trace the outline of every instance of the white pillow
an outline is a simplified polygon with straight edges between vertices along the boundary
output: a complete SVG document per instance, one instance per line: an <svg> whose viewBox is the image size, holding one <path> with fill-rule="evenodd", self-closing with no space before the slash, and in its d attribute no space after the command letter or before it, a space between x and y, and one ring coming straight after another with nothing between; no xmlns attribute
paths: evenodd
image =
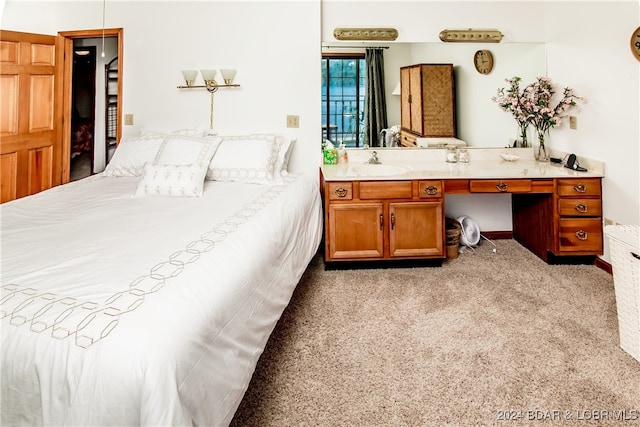
<svg viewBox="0 0 640 427"><path fill-rule="evenodd" d="M207 164L159 164L147 163L144 167L144 172L133 196L135 198L149 196L180 197L201 197L203 193L204 179L207 172Z"/></svg>
<svg viewBox="0 0 640 427"><path fill-rule="evenodd" d="M152 135L159 135L157 134L166 135L171 135L194 136L199 137L206 136L208 129L200 127L198 128L187 128L172 130L167 130L143 129L139 132L141 136Z"/></svg>
<svg viewBox="0 0 640 427"><path fill-rule="evenodd" d="M165 136L164 142L158 151L153 163L162 164L171 164L175 165L184 164L203 164L208 165L221 142L221 138L217 137L169 136Z"/></svg>
<svg viewBox="0 0 640 427"><path fill-rule="evenodd" d="M141 176L145 163L153 161L156 157L160 148L164 141L164 136L160 135L149 135L140 137L123 137L118 145L112 158L106 167L103 173L104 176L122 177L127 176Z"/></svg>
<svg viewBox="0 0 640 427"><path fill-rule="evenodd" d="M277 143L279 144L278 149L278 153L276 163L274 170L274 174L277 175L279 174L283 177L288 175L288 165L291 153L295 139L290 138L282 135L278 135L276 139Z"/></svg>
<svg viewBox="0 0 640 427"><path fill-rule="evenodd" d="M223 136L219 147L210 163L206 179L221 181L233 181L263 184L275 184L281 182L281 176L276 177L274 173L276 166L280 144L277 141L276 135L270 134L252 134L254 135L230 136Z"/></svg>

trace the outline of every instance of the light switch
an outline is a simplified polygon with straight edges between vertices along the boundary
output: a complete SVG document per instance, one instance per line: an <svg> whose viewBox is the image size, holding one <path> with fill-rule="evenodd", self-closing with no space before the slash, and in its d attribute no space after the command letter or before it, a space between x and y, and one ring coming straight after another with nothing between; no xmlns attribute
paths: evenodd
<svg viewBox="0 0 640 427"><path fill-rule="evenodd" d="M124 124L127 125L133 125L134 123L134 118L133 114L125 114L124 117Z"/></svg>
<svg viewBox="0 0 640 427"><path fill-rule="evenodd" d="M287 115L287 127L290 128L299 128L299 116L297 115Z"/></svg>

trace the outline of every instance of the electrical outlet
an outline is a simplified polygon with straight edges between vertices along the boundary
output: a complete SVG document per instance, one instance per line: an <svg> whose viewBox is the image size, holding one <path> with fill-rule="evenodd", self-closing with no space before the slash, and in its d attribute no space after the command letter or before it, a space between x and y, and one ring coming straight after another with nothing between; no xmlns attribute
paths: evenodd
<svg viewBox="0 0 640 427"><path fill-rule="evenodd" d="M127 125L133 125L134 123L134 119L133 114L125 114L124 117L124 124Z"/></svg>
<svg viewBox="0 0 640 427"><path fill-rule="evenodd" d="M577 117L575 116L569 116L569 119L570 129L577 130Z"/></svg>
<svg viewBox="0 0 640 427"><path fill-rule="evenodd" d="M287 115L287 127L290 128L299 128L299 116L297 115Z"/></svg>

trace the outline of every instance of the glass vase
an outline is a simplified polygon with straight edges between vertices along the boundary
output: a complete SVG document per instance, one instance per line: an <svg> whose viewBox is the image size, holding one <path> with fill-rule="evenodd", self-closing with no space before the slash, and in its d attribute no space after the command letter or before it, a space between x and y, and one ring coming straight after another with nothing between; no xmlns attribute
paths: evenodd
<svg viewBox="0 0 640 427"><path fill-rule="evenodd" d="M518 131L514 146L518 148L523 148L530 147L529 138L528 136L529 124L528 122L518 122Z"/></svg>
<svg viewBox="0 0 640 427"><path fill-rule="evenodd" d="M549 139L549 134L548 130L544 130L536 129L536 139L533 146L534 150L534 156L537 161L544 162L548 162L550 157L549 146L548 147Z"/></svg>

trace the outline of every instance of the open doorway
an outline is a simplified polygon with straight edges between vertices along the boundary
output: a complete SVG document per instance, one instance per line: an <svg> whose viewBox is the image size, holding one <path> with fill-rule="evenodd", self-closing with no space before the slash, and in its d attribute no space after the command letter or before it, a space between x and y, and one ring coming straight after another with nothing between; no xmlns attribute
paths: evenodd
<svg viewBox="0 0 640 427"><path fill-rule="evenodd" d="M117 105L117 98L110 95L114 86L110 79L109 68L118 57L118 46L116 37L94 38L73 38L72 95L71 102L70 181L78 180L102 171L106 165L108 157L109 145L107 128L109 124L108 119L112 120L117 116L114 112L114 98ZM96 53L99 49L100 55Z"/></svg>
<svg viewBox="0 0 640 427"><path fill-rule="evenodd" d="M71 31L59 33L64 52L64 102L62 114L65 118L62 132L63 142L63 164L62 183L78 180L103 171L114 149L114 143L121 138L121 112L122 68L121 63L123 43L123 29L116 29Z"/></svg>
<svg viewBox="0 0 640 427"><path fill-rule="evenodd" d="M96 46L77 46L74 40L72 80L72 87L71 138L70 181L75 181L91 175L94 169L94 160L96 101ZM78 42L84 41L79 38Z"/></svg>

